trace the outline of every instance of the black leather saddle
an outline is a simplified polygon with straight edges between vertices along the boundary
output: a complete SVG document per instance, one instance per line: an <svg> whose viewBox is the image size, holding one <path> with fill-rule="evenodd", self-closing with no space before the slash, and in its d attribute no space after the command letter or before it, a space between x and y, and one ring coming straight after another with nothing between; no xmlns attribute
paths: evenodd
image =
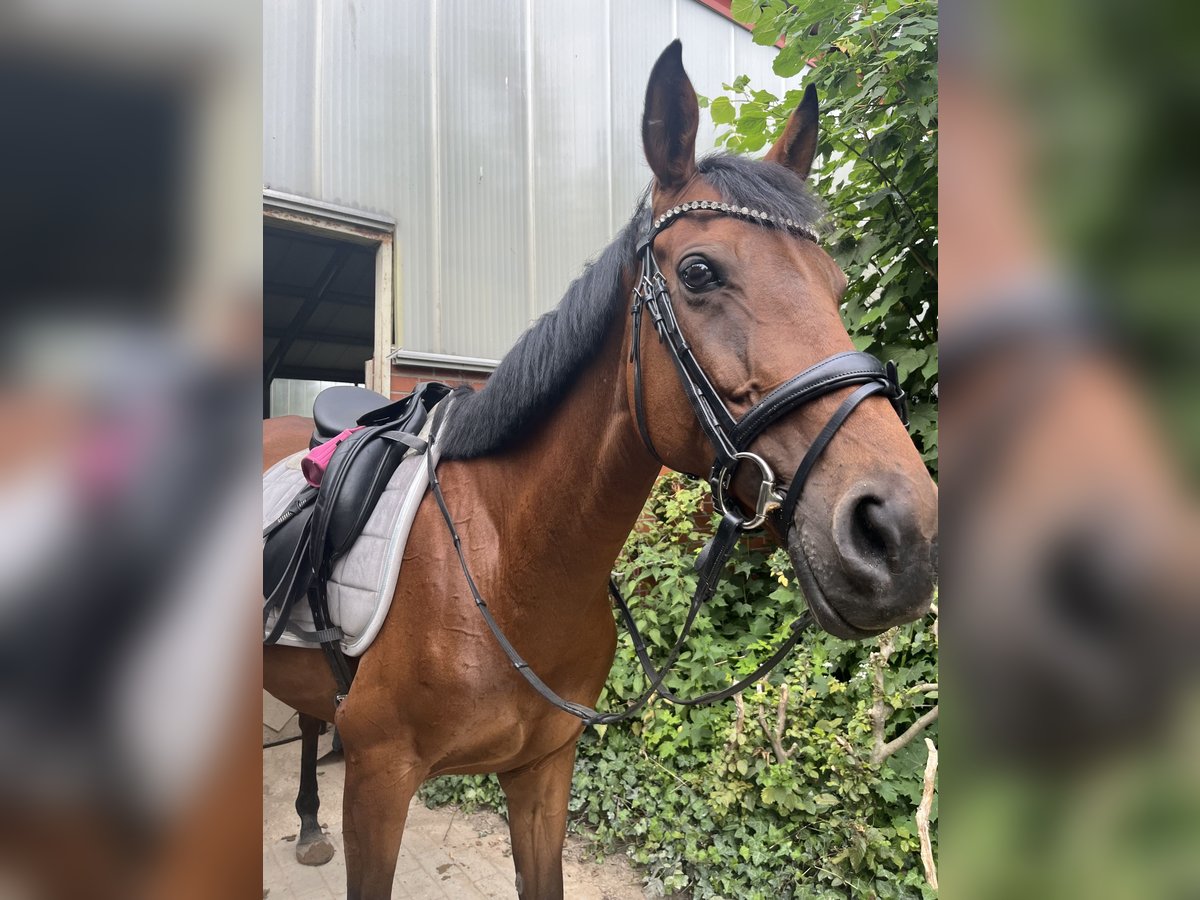
<svg viewBox="0 0 1200 900"><path fill-rule="evenodd" d="M357 425L360 418L366 414L386 406L392 402L389 398L365 388L347 385L327 388L319 393L314 402L313 413L315 428L309 447L314 447Z"/></svg>
<svg viewBox="0 0 1200 900"><path fill-rule="evenodd" d="M364 426L337 445L318 488L307 486L299 492L281 516L264 530L264 643L275 643L283 633L296 600L307 595L316 630L311 632L292 631L325 647L339 682L349 683L338 643L343 635L328 615L326 585L335 561L347 552L361 533L397 466L409 451L424 453L427 445L419 436L432 409L452 390L445 384L430 382L417 385L412 393L395 402L371 391L349 386L331 387L320 393L314 403L314 446L356 425ZM278 613L272 627L268 627L271 614Z"/></svg>

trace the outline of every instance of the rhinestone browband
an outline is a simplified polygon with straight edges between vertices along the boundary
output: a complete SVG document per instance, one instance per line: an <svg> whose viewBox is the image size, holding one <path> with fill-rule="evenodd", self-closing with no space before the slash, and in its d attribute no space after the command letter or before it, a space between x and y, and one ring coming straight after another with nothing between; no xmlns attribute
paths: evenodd
<svg viewBox="0 0 1200 900"><path fill-rule="evenodd" d="M651 239L680 216L686 213L698 210L708 210L754 222L784 229L803 236L817 243L817 237L813 230L803 223L790 219L779 219L765 212L722 202L703 200L699 200L682 204L666 211L653 222L647 240Z"/></svg>

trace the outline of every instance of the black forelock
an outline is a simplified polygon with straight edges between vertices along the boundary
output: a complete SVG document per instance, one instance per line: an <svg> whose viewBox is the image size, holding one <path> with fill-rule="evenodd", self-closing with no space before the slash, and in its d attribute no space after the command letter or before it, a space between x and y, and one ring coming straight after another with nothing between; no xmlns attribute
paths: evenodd
<svg viewBox="0 0 1200 900"><path fill-rule="evenodd" d="M721 194L723 201L765 212L778 219L790 219L803 223L817 233L824 214L824 208L808 189L805 180L793 171L779 164L723 153L713 153L701 159L698 164L699 173Z"/></svg>
<svg viewBox="0 0 1200 900"><path fill-rule="evenodd" d="M438 438L444 459L468 459L503 451L518 444L546 419L602 347L610 327L626 306L621 289L624 273L634 265L638 240L647 230L650 218L646 189L631 219L616 237L568 288L558 306L535 321L518 339L479 392L457 392L452 413ZM726 202L761 210L775 217L802 222L817 230L823 211L798 175L779 165L716 152L698 161L698 170Z"/></svg>

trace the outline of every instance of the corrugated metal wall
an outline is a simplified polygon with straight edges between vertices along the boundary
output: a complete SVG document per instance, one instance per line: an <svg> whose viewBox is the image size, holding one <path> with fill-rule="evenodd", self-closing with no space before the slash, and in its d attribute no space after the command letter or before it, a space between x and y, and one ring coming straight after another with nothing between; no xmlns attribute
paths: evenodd
<svg viewBox="0 0 1200 900"><path fill-rule="evenodd" d="M392 216L397 224L397 344L412 350L498 358L532 319L555 305L568 283L627 219L637 195L651 177L640 146L640 116L647 76L658 54L674 36L684 39L684 62L699 93L713 96L738 74L750 74L755 85L783 91L785 84L770 71L774 49L753 45L749 33L692 0L268 0L264 4L264 183L265 187ZM709 149L715 132L705 113L701 128L701 149Z"/></svg>

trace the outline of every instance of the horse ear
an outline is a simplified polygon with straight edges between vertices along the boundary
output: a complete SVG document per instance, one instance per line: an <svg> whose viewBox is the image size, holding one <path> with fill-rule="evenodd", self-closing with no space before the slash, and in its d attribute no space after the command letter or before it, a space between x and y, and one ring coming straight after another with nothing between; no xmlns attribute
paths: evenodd
<svg viewBox="0 0 1200 900"><path fill-rule="evenodd" d="M806 88L802 101L790 116L783 133L766 155L765 160L777 163L793 170L802 177L808 177L816 151L818 135L818 100L816 90L810 83Z"/></svg>
<svg viewBox="0 0 1200 900"><path fill-rule="evenodd" d="M642 128L644 152L661 190L672 191L681 187L696 173L695 147L699 118L699 107L694 89L683 67L681 42L677 39L665 49L653 67L647 88Z"/></svg>

